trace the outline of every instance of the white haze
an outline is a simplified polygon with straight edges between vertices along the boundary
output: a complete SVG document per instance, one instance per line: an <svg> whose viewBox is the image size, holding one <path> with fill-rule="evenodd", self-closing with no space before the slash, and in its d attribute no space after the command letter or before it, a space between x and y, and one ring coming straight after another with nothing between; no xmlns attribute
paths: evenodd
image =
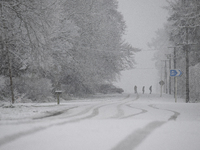
<svg viewBox="0 0 200 150"><path fill-rule="evenodd" d="M122 0L118 0L119 4L119 10L122 14L126 23L127 27L126 34L123 38L128 42L134 47L142 49L142 52L136 53L136 60L137 64L136 69L131 70L122 72L121 80L116 85L123 88L127 92L132 92L135 85L137 85L139 90L141 91L143 85L146 87L147 92L149 87L151 84L155 93L156 88L158 91L158 83L159 79L157 72L155 68L154 61L152 61L154 52L148 46L148 41L149 43L154 36L155 38L155 33L157 29L161 28L166 21L167 17L167 10L163 9L163 6L166 6L167 4L165 0L125 0L127 1Z"/></svg>

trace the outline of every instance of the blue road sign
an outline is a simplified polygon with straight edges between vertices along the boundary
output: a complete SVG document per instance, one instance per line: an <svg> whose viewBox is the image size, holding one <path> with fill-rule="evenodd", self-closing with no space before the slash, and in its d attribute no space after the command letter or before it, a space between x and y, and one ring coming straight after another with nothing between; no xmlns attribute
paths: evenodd
<svg viewBox="0 0 200 150"><path fill-rule="evenodd" d="M170 76L173 77L177 77L182 75L182 72L178 69L173 69L175 70L170 70Z"/></svg>

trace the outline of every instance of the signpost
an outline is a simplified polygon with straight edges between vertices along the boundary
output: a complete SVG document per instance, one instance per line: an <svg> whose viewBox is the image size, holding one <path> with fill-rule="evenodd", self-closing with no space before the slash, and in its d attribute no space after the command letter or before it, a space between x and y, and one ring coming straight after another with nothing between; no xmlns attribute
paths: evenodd
<svg viewBox="0 0 200 150"><path fill-rule="evenodd" d="M170 70L170 77L175 77L175 102L177 102L177 77L180 77L183 73L182 74L181 70L177 69L172 69L174 70Z"/></svg>
<svg viewBox="0 0 200 150"><path fill-rule="evenodd" d="M162 79L159 83L161 86L161 90L160 97L162 97L162 88L165 83Z"/></svg>

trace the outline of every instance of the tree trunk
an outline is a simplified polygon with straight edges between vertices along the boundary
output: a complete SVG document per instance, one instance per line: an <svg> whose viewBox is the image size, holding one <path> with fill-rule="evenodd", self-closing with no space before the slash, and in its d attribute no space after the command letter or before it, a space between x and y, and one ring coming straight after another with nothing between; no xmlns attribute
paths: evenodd
<svg viewBox="0 0 200 150"><path fill-rule="evenodd" d="M185 53L186 57L185 56L186 62L186 103L188 103L190 99L189 94L190 90L189 92L189 52L188 37L188 29L186 26L186 39L187 45L184 46Z"/></svg>
<svg viewBox="0 0 200 150"><path fill-rule="evenodd" d="M11 103L14 104L15 100L14 99L14 94L13 85L12 72L12 64L10 59L8 47L6 46L8 61L8 68L9 72L10 84L10 88L12 99Z"/></svg>
<svg viewBox="0 0 200 150"><path fill-rule="evenodd" d="M189 53L188 46L189 48L188 44L187 46L185 46L186 60L186 103L190 102L189 101Z"/></svg>

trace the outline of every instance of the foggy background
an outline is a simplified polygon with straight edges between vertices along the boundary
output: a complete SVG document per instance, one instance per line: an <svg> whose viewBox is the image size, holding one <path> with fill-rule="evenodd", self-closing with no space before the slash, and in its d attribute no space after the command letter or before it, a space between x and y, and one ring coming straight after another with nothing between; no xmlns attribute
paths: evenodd
<svg viewBox="0 0 200 150"><path fill-rule="evenodd" d="M155 51L149 48L148 44L155 35L156 30L163 27L163 24L166 22L168 13L163 7L167 5L166 0L125 0L127 1L122 0L118 0L119 2L119 10L123 15L126 22L127 27L126 32L124 39L134 47L140 48L143 51L136 53L135 59L136 57L136 68L132 70L124 71L122 73L121 79L116 85L121 87L127 92L133 92L133 88L136 84L138 87L138 92L142 92L142 86L145 86L145 90L149 92L149 86L153 85L153 93L157 88L158 93L158 82L160 78L157 73L153 59Z"/></svg>

